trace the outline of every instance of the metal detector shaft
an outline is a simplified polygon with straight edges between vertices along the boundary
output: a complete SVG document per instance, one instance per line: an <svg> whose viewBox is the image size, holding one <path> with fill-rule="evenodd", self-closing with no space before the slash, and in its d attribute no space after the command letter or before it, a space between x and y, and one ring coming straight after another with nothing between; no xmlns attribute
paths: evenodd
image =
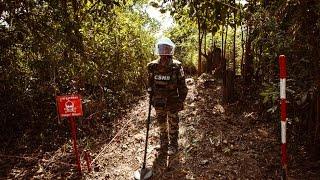
<svg viewBox="0 0 320 180"><path fill-rule="evenodd" d="M147 127L146 137L145 144L145 149L144 156L143 167L141 168L145 169L146 165L147 148L148 144L149 127L150 126L151 116L150 117L151 113L151 103L152 93L150 93L149 98L149 105L148 116L146 125Z"/></svg>

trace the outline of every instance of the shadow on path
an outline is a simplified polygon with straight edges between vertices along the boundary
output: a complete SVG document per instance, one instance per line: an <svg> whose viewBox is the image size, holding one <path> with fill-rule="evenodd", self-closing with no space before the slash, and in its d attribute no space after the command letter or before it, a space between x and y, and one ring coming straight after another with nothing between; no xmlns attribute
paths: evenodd
<svg viewBox="0 0 320 180"><path fill-rule="evenodd" d="M179 141L180 151L176 156L167 159L167 166L164 168L157 168L158 162L158 158L154 163L155 175L152 179L256 179L264 179L273 178L277 176L276 172L278 159L276 134L274 131L275 127L269 123L259 122L258 117L258 113L249 105L240 109L238 102L234 104L222 104L222 89L221 82L210 79L211 84L204 85L205 80L201 79L195 82L189 79L189 93L186 102L186 109L180 113L180 137Z"/></svg>

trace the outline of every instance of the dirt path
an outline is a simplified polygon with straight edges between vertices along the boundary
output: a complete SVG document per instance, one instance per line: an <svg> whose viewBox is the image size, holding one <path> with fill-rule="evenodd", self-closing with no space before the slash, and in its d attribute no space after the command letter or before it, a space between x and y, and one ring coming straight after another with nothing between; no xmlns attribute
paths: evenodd
<svg viewBox="0 0 320 180"><path fill-rule="evenodd" d="M155 123L154 111L152 111L153 120L151 126L147 160L147 166L153 167L154 175L152 179L260 179L271 179L277 176L276 172L278 162L280 161L278 153L277 134L274 129L269 123L259 121L257 112L247 110L252 108L247 104L244 108L240 108L238 103L226 106L221 104L221 82L211 81L204 86L204 80L195 82L193 79L187 79L189 92L186 102L185 110L180 113L180 137L179 142L180 150L179 154L172 158L167 158L167 166L157 164L157 150L159 146L159 140L158 129ZM147 115L147 99L145 98L138 103L122 120L123 122L118 136L114 138L112 142L103 146L100 151L94 154L95 160L95 171L85 178L90 179L132 179L134 171L140 168L143 159L143 155L145 134L145 122Z"/></svg>
<svg viewBox="0 0 320 180"><path fill-rule="evenodd" d="M173 157L167 157L164 164L158 156L159 144L159 138L154 109L152 113L152 120L149 140L147 165L152 168L154 173L153 180L164 179L201 179L279 179L280 159L280 138L278 123L270 119L261 119L261 115L257 111L258 102L243 103L239 101L228 105L222 104L222 83L208 77L202 77L196 81L192 79L187 79L189 91L185 105L185 110L180 112L179 153ZM142 166L145 138L148 101L147 96L135 104L131 110L125 111L121 118L112 123L108 131L98 131L102 124L90 130L96 133L92 135L92 139L79 138L80 148L85 146L92 150L93 164L93 171L88 173L82 152L81 160L84 173L82 177L77 176L77 170L74 164L74 156L70 140L53 151L44 151L40 149L31 153L13 154L0 154L0 179L105 179L116 180L133 179L133 173ZM289 174L292 179L320 179L320 162L311 158L302 146L298 146L291 142L289 146ZM66 139L71 139L67 133ZM288 129L292 128L289 123Z"/></svg>

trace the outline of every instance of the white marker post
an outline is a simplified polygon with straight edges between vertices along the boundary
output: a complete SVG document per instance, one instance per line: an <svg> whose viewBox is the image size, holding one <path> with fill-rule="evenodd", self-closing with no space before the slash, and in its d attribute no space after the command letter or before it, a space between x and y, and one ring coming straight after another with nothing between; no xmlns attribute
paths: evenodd
<svg viewBox="0 0 320 180"><path fill-rule="evenodd" d="M286 78L287 74L286 69L286 59L284 55L280 55L279 58L280 74L279 72L280 78L280 105L281 125L281 159L282 171L282 175L281 179L287 179L287 152L286 133L286 128L287 120L286 122L287 117L286 110Z"/></svg>

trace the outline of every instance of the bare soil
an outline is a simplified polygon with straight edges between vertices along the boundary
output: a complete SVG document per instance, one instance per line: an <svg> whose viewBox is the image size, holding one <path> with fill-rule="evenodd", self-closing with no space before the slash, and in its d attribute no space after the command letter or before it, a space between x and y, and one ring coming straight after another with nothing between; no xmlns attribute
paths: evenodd
<svg viewBox="0 0 320 180"><path fill-rule="evenodd" d="M154 110L152 110L152 122L150 126L149 142L147 154L147 166L153 169L153 179L276 179L280 178L280 136L278 123L266 118L262 119L256 107L258 102L246 102L239 100L232 104L222 104L222 84L219 80L200 78L195 80L190 77L187 81L189 92L185 104L185 109L180 112L179 151L176 155L159 159L159 135ZM5 170L1 171L1 177L5 179L109 179L116 180L133 179L133 172L141 168L144 151L148 102L147 96L145 96L115 122L113 126L113 130L95 135L93 146L85 145L90 148L91 154L92 172L88 173L83 151L81 155L83 175L79 177L74 161L74 157L70 140L53 152L39 152L25 156L16 156L0 155L0 167ZM303 155L293 158L292 154L290 158L295 161L289 168L289 176L293 179L320 179L319 160L308 163L302 160ZM79 142L80 146L91 141L83 139ZM299 153L305 153L302 149Z"/></svg>

